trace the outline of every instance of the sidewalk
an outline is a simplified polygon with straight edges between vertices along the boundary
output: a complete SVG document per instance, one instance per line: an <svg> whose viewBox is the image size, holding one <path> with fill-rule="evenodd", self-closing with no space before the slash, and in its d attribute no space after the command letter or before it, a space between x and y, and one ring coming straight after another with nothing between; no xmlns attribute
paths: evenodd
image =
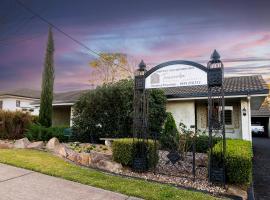
<svg viewBox="0 0 270 200"><path fill-rule="evenodd" d="M130 197L117 193L108 191L74 182L54 177L23 169L3 164L0 164L0 199L7 200L73 200L135 200L138 198Z"/></svg>

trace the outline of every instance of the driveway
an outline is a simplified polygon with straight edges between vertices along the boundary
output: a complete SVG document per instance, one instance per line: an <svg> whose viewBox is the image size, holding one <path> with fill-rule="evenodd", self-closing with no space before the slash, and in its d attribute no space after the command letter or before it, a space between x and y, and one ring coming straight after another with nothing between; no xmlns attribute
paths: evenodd
<svg viewBox="0 0 270 200"><path fill-rule="evenodd" d="M254 159L253 164L253 171L254 191L255 199L258 200L269 200L270 198L270 139L266 138L253 138Z"/></svg>
<svg viewBox="0 0 270 200"><path fill-rule="evenodd" d="M58 178L49 176L35 172L2 164L0 164L0 199L7 200L72 200L134 200L138 198L129 197L125 195L120 194L93 187L70 181L65 180Z"/></svg>

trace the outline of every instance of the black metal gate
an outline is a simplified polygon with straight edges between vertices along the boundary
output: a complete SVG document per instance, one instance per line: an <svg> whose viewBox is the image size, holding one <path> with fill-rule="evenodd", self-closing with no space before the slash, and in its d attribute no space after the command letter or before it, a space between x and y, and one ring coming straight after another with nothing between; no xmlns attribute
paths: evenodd
<svg viewBox="0 0 270 200"><path fill-rule="evenodd" d="M155 144L155 150L158 156L158 161L154 171L159 174L163 174L173 176L177 176L191 178L195 181L195 178L203 178L203 174L207 174L207 166L202 166L201 163L196 163L197 158L200 154L196 152L196 143L197 133L196 126L188 127L179 127L184 130L184 134L180 134L178 142L180 145L176 147L174 146L161 147L158 142L159 140L159 133L148 133L148 93L145 87L145 80L146 66L143 61L139 64L139 68L135 76L134 99L133 137L134 151L133 169L137 171L142 172L149 170L149 167L147 155L147 145L149 140L153 140ZM220 182L225 183L225 168L224 164L225 144L224 108L223 69L223 65L218 54L215 50L208 63L207 68L197 63L189 61L176 61L199 68L207 72L208 96L208 119L209 145L208 164L208 173L209 181L214 182ZM217 161L213 158L213 137L220 137L222 140L222 158ZM156 66L157 69L164 66ZM153 68L150 73L154 72ZM174 61L169 62L174 64Z"/></svg>

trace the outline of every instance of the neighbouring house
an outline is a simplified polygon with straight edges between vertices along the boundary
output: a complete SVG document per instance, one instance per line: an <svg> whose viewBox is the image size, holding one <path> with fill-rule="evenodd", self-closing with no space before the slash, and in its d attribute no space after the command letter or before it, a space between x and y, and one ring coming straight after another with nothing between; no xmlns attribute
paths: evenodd
<svg viewBox="0 0 270 200"><path fill-rule="evenodd" d="M270 109L268 105L269 104L265 104L261 106L260 109L256 110L252 110L251 113L251 123L253 128L256 128L256 126L262 126L263 128L263 132L258 134L257 135L257 136L266 137L270 137ZM255 136L255 133L254 134Z"/></svg>
<svg viewBox="0 0 270 200"><path fill-rule="evenodd" d="M72 126L72 120L73 106L82 94L88 91L89 90L82 90L78 91L72 91L59 93L55 93L53 99L53 108L52 125L55 126ZM36 107L34 108L39 109L40 104L40 100L39 100L32 102L31 106Z"/></svg>
<svg viewBox="0 0 270 200"><path fill-rule="evenodd" d="M258 75L254 76L225 77L224 83L225 97L225 114L226 136L232 138L239 138L247 140L252 140L251 127L251 122L253 118L251 110L258 110L269 93L268 87L262 76ZM188 126L186 127L196 127L196 128L207 132L208 118L208 94L207 85L196 85L194 86L184 86L163 88L167 97L167 111L171 112L173 115L177 124L182 122ZM84 90L82 91L75 91L55 94L53 104L53 125L72 125L72 120L73 106L82 94L88 91ZM35 102L32 106L39 107L39 102ZM267 127L269 124L267 121Z"/></svg>
<svg viewBox="0 0 270 200"><path fill-rule="evenodd" d="M0 110L19 111L23 111L31 113L33 115L38 115L39 113L39 109L31 105L31 103L40 99L40 91L28 89L13 89L15 90L0 91Z"/></svg>

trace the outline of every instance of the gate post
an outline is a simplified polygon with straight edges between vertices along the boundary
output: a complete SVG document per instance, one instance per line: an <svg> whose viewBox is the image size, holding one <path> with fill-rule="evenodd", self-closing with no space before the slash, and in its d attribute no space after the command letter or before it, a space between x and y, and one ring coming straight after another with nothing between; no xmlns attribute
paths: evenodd
<svg viewBox="0 0 270 200"><path fill-rule="evenodd" d="M135 75L134 94L133 106L134 110L133 123L133 155L134 153L133 159L134 157L133 164L133 169L139 172L147 171L148 167L147 154L147 144L148 136L147 138L148 124L148 97L145 88L145 78L146 66L144 62L142 60L137 71Z"/></svg>
<svg viewBox="0 0 270 200"><path fill-rule="evenodd" d="M225 185L225 153L226 149L225 126L225 114L224 109L225 105L224 94L224 85L223 87L224 79L223 64L220 59L220 56L215 49L211 56L211 60L208 62L207 66L208 70L207 74L208 90L208 117L209 139L209 147L210 155L209 153L208 174L208 178L210 182L216 182L221 183ZM221 138L222 142L222 152L219 158L213 156L213 138Z"/></svg>

